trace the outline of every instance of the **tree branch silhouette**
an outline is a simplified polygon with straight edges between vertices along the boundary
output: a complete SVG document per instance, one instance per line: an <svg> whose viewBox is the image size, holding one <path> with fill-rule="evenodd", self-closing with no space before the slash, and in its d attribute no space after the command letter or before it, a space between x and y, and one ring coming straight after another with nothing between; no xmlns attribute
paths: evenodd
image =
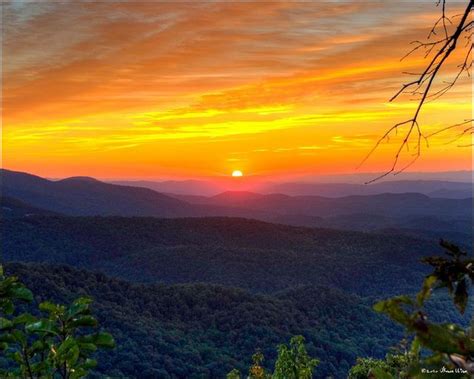
<svg viewBox="0 0 474 379"><path fill-rule="evenodd" d="M405 73L417 78L402 85L401 89L388 101L393 102L404 93L413 96L418 96L416 109L411 117L390 127L377 141L374 146L363 160L360 165L364 164L384 141L388 141L391 135L398 132L401 127L408 126L401 143L396 152L392 166L389 170L366 183L367 184L377 181L391 174L398 175L415 163L421 154L421 143L423 139L428 145L428 138L451 129L464 126L464 128L454 141L456 141L467 135L472 135L474 132L473 119L464 120L464 122L448 126L428 135L424 134L418 120L421 112L426 103L437 99L453 88L463 73L470 77L472 68L472 38L474 23L469 17L474 6L474 0L469 1L463 13L448 18L446 12L446 0L438 0L436 5L441 7L441 16L434 24L424 42L418 40L411 43L414 47L400 60L402 60L418 51L424 51L424 58L432 57L422 73ZM463 61L457 66L458 72L451 81L445 82L441 89L434 91L433 86L436 78L450 56L458 47L462 39L466 40L465 48L467 50ZM415 138L415 151L411 160L403 167L399 168L400 157L404 149L409 150L409 142ZM458 24L453 23L454 18L459 18ZM471 144L457 146L473 146ZM432 37L439 38L432 41Z"/></svg>

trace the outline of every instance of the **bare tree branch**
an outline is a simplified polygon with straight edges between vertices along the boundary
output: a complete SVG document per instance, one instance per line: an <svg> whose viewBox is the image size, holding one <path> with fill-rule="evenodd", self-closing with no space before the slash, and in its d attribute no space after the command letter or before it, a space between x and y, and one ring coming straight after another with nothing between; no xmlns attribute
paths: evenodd
<svg viewBox="0 0 474 379"><path fill-rule="evenodd" d="M364 164L378 148L382 142L389 141L391 135L398 132L400 128L408 125L408 128L400 145L396 152L392 166L387 172L371 180L367 184L378 180L392 173L396 175L402 172L415 163L421 154L421 142L423 138L428 144L428 138L440 133L469 123L471 125L461 132L458 139L473 133L472 119L459 124L452 125L425 136L419 124L419 116L425 104L439 98L452 89L464 73L469 76L472 68L472 45L473 21L468 19L474 6L474 0L469 0L463 13L450 17L446 15L446 0L438 0L436 5L441 7L441 15L429 32L426 41L413 41L411 45L415 45L401 60L418 51L423 50L425 58L432 57L423 72L419 74L407 73L418 77L414 80L405 83L390 100L391 103L404 93L413 96L420 96L416 99L418 103L413 115L407 120L398 123L389 128L377 141L374 146L363 160L360 165ZM443 87L434 92L433 87L436 78L450 56L458 48L462 38L466 39L465 47L467 51L462 63L458 65L458 71L452 80L443 82ZM409 142L413 137L416 141L414 157L409 163L400 169L398 169L401 154L404 149L409 147ZM443 36L434 41L429 41L433 36L437 36L441 31ZM455 27L452 20L458 18L459 20Z"/></svg>

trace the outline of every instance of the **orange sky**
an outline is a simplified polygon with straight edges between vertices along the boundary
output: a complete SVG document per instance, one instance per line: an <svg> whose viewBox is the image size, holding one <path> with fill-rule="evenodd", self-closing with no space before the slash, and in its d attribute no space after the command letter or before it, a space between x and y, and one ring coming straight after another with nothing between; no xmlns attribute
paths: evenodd
<svg viewBox="0 0 474 379"><path fill-rule="evenodd" d="M143 178L221 176L240 169L246 174L280 177L296 174L319 174L352 172L381 134L393 124L409 118L415 104L407 97L389 105L388 100L407 78L402 71L418 71L426 62L419 54L400 63L400 58L408 51L410 41L424 38L440 13L434 2L327 1L323 2L208 3L204 2L186 3L131 2L125 3L14 3L3 6L3 167L51 177L86 175L104 178ZM428 104L419 119L426 133L472 117L471 81L465 77L454 90L435 102ZM472 169L471 149L448 144L459 131L451 131L433 138L412 170L423 171ZM390 168L397 142L394 138L389 144L383 145L365 165L363 171L382 171ZM448 79L454 72L456 60L454 56L440 79Z"/></svg>

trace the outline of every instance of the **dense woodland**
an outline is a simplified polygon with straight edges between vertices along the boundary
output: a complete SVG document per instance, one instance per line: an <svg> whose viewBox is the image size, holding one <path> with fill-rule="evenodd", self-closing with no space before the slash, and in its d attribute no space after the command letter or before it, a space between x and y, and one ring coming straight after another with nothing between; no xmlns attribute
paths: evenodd
<svg viewBox="0 0 474 379"><path fill-rule="evenodd" d="M414 293L427 270L418 259L437 249L435 244L407 237L291 227L241 219L216 218L206 219L171 219L99 217L87 218L30 216L2 221L2 250L7 261L29 261L35 263L9 263L6 267L7 273L16 274L34 292L38 301L49 299L61 303L70 303L76 296L91 296L101 325L113 334L117 342L117 349L100 353L98 372L111 375L133 377L140 371L140 377L222 377L234 367L244 373L254 351L260 347L265 356L265 367L272 367L276 356L275 346L289 340L291 336L302 335L306 338L308 353L321 361L317 369L317 377L344 377L357 358L366 356L382 358L389 347L396 344L404 335L389 320L373 312L372 305L377 300L403 291ZM434 315L447 315L455 321L464 322L455 312L448 313L442 298L435 301Z"/></svg>
<svg viewBox="0 0 474 379"><path fill-rule="evenodd" d="M20 308L34 313L34 305L46 300L66 305L80 296L94 298L93 308L102 329L113 334L117 348L96 353L99 364L90 377L109 375L114 377L159 378L223 378L232 368L244 373L251 364L250 358L255 351L261 351L265 357L262 367L269 371L273 366L276 358L276 346L286 342L294 335L304 335L308 354L319 359L315 377L344 378L359 357L383 358L390 347L397 345L404 335L402 329L383 316L374 312L372 308L375 298L363 298L326 287L307 286L288 290L269 295L256 294L240 289L207 284L166 285L162 284L135 284L96 273L63 265L10 263L6 267L6 275L16 275L35 294L33 304ZM430 301L427 307L433 320L450 321L466 326L472 313L472 308L461 318L446 295L441 294ZM7 367L5 359L0 359L0 369Z"/></svg>
<svg viewBox="0 0 474 379"><path fill-rule="evenodd" d="M321 285L334 287L361 295L387 295L414 291L426 271L419 263L420 258L440 250L436 243L410 237L319 229L300 228L266 223L252 220L223 218L193 219L170 219L99 217L88 218L68 217L29 217L1 221L5 237L1 240L4 259L26 261L63 263L104 272L109 275L123 278L131 281L175 283L194 282L206 282L244 288L252 291L271 292L302 285Z"/></svg>
<svg viewBox="0 0 474 379"><path fill-rule="evenodd" d="M17 275L35 295L38 302L48 299L61 303L68 303L79 296L92 296L94 309L102 327L114 336L118 346L113 350L100 353L98 372L110 375L142 378L201 377L223 378L233 367L245 371L255 350L260 348L266 357L265 366L272 367L276 356L276 346L289 340L291 336L300 334L306 337L308 353L322 361L318 367L318 378L328 375L343 378L358 356L382 357L387 349L402 337L401 330L393 327L390 321L372 311L370 301L326 287L304 287L270 295L258 295L239 289L206 284L166 285L139 285L111 278L99 273L94 273L65 266L14 263L6 266L6 273Z"/></svg>

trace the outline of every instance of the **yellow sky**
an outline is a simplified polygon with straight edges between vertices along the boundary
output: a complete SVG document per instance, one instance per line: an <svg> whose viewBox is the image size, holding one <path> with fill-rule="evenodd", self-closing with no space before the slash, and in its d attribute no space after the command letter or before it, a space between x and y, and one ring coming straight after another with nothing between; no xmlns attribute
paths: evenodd
<svg viewBox="0 0 474 379"><path fill-rule="evenodd" d="M239 169L247 174L277 177L290 175L352 172L381 134L393 124L409 118L415 104L408 97L392 104L387 101L408 78L402 71L418 71L427 62L418 54L400 63L400 58L408 51L410 41L424 38L440 14L434 2L401 3L397 2L319 1L310 3L304 2L226 3L222 2L166 3L154 2L102 3L13 3L3 6L4 35L3 66L3 167L54 177L86 175L108 178L140 178L222 176ZM419 119L426 133L472 117L471 81L465 77L453 91L427 106ZM450 131L432 139L413 169L419 171L471 169L471 149L448 144L460 131ZM365 165L363 171L382 171L390 167L397 144L396 138L381 147ZM441 81L453 75L457 61L455 56L442 74Z"/></svg>

